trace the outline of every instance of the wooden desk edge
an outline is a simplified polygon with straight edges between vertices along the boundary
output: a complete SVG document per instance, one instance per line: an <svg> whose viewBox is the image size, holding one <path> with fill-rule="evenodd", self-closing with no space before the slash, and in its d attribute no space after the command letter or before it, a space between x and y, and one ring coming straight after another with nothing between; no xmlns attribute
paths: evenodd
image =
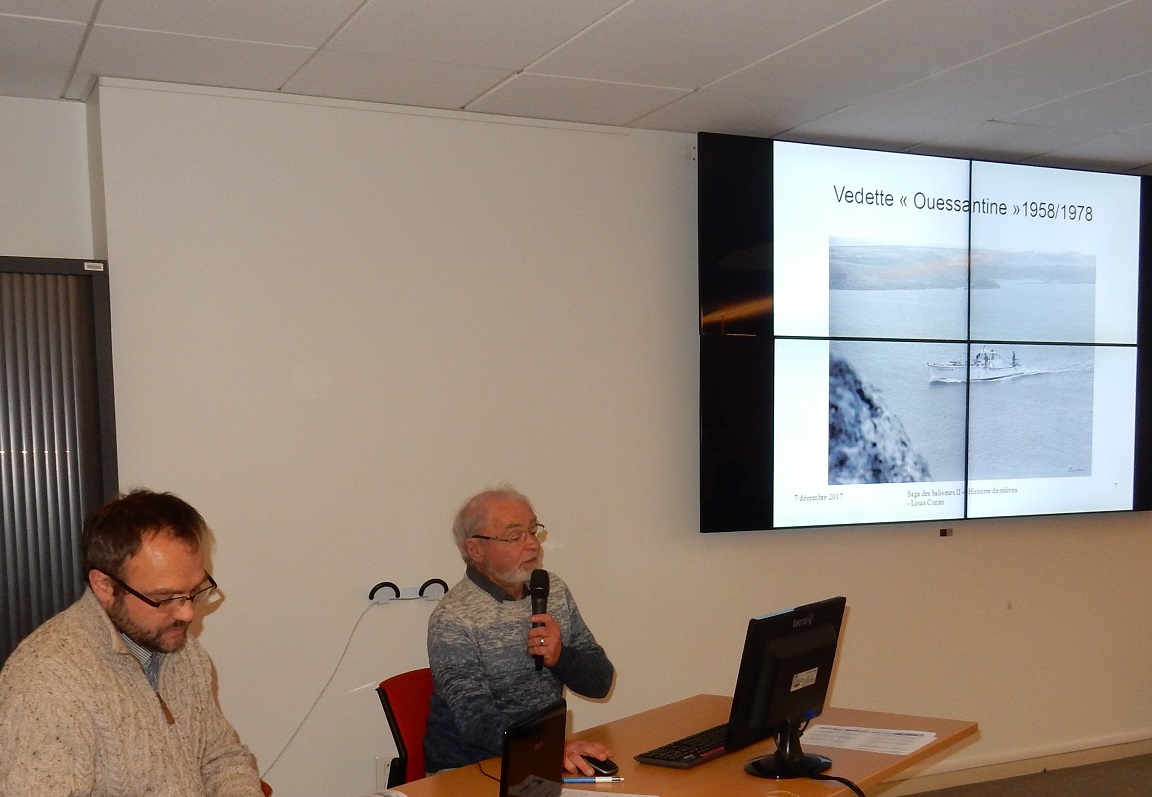
<svg viewBox="0 0 1152 797"><path fill-rule="evenodd" d="M894 755L812 745L804 747L806 751L819 751L834 761L829 773L848 777L862 787L873 786L889 780L895 775L941 753L978 732L978 722L835 707L828 707L813 723L856 727L919 730L935 732L937 739L908 755ZM614 750L614 758L629 775L636 765L630 758L635 753L727 721L732 698L724 695L700 694L575 733L574 738L594 740L625 749ZM748 755L771 752L775 747L769 740L747 748ZM862 758L873 759L866 775L858 771L855 762ZM882 761L886 765L876 768L875 761Z"/></svg>
<svg viewBox="0 0 1152 797"><path fill-rule="evenodd" d="M636 793L700 793L699 785L684 789L661 787L677 779L686 785L706 781L717 788L745 777L742 765L733 767L731 757L722 757L693 770L677 770L640 764L631 759L634 754L727 720L732 697L717 695L697 695L573 733L572 738L600 741L609 745L625 779L625 785L634 784ZM830 773L850 778L862 788L872 787L974 735L979 730L976 722L830 707L814 723L859 727L925 730L937 733L936 740L910 755L899 756L812 745L811 749L828 755L834 762ZM411 797L455 797L496 794L500 759L493 759L398 787ZM769 740L747 748L746 757L775 749ZM827 791L828 784L820 784L821 794L836 795L847 794L847 789ZM742 787L730 793L751 793ZM593 791L611 788L592 786Z"/></svg>
<svg viewBox="0 0 1152 797"><path fill-rule="evenodd" d="M819 717L813 720L813 724L823 724L865 728L930 731L936 734L936 738L921 748L908 754L901 755L877 753L872 755L883 756L890 760L888 765L855 781L862 788L874 786L891 780L894 776L938 755L945 754L957 744L978 734L979 726L975 721L961 720L834 707L830 707ZM836 760L843 759L850 751L844 748L825 747L813 744L805 747L805 751L820 751L833 760L833 765L828 774L837 774Z"/></svg>

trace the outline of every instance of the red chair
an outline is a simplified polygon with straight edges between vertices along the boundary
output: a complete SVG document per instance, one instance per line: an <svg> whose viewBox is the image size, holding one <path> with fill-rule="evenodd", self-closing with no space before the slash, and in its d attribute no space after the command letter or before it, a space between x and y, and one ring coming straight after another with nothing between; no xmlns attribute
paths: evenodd
<svg viewBox="0 0 1152 797"><path fill-rule="evenodd" d="M263 793L265 797L271 797L272 793L272 787L264 781L261 781L261 788Z"/></svg>
<svg viewBox="0 0 1152 797"><path fill-rule="evenodd" d="M391 763L387 787L391 788L425 777L425 763L423 745L433 685L430 668L422 668L390 677L379 684L377 691L396 745L398 755Z"/></svg>

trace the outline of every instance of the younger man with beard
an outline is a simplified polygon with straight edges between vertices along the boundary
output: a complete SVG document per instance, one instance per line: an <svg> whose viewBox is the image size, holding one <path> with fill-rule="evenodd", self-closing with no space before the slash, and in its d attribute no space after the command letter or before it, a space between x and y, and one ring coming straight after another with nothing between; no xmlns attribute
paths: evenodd
<svg viewBox="0 0 1152 797"><path fill-rule="evenodd" d="M103 795L165 797L260 797L262 790L252 756L218 708L212 688L212 664L202 646L187 633L196 609L217 587L203 565L208 532L201 514L176 496L138 490L93 512L82 535L88 588L75 604L46 622L22 642L0 672L0 795Z"/></svg>
<svg viewBox="0 0 1152 797"><path fill-rule="evenodd" d="M462 766L501 754L504 729L516 720L561 698L564 687L588 697L603 698L611 689L615 669L585 623L565 582L550 572L547 614L533 615L526 587L534 569L542 568L544 530L527 498L506 486L475 495L459 510L453 528L454 540L467 566L465 577L450 590L429 617L428 652L434 686L424 746L428 771ZM602 744L570 740L565 748L565 769L591 776L593 771L581 754L603 759L612 754ZM542 656L543 667L537 670L533 656Z"/></svg>

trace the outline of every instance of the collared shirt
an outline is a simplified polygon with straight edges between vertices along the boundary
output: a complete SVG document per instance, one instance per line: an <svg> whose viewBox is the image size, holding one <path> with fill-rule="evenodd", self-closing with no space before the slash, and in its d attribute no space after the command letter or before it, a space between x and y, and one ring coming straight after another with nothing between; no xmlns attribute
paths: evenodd
<svg viewBox="0 0 1152 797"><path fill-rule="evenodd" d="M493 597L496 600L502 602L513 602L519 599L513 597L509 593L471 565L468 565L466 571L467 577L482 590ZM527 590L522 598L527 596Z"/></svg>
<svg viewBox="0 0 1152 797"><path fill-rule="evenodd" d="M149 650L138 644L123 633L118 632L128 648L140 663L153 689L158 689L158 676L161 663L164 653Z"/></svg>

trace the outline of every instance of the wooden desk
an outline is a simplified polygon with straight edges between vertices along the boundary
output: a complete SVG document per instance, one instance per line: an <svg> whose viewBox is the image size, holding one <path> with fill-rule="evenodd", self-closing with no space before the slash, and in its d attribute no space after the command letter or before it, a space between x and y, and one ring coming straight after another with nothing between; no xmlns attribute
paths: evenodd
<svg viewBox="0 0 1152 797"><path fill-rule="evenodd" d="M774 744L767 740L685 771L637 763L632 756L656 746L727 721L732 698L715 695L700 695L576 733L575 738L598 741L609 747L625 781L617 784L576 784L570 788L600 792L656 795L667 797L710 795L762 797L770 792L785 791L803 797L851 797L851 791L839 783L803 779L783 781L764 780L744 773L743 765L749 758L773 752ZM805 752L819 752L834 760L827 774L845 777L865 790L977 733L976 722L941 719L847 709L828 708L814 723L821 724L934 731L937 740L912 754L903 756L804 745ZM476 764L397 787L409 797L494 797L498 792L498 782L483 775ZM494 758L482 763L484 772L499 777L500 759Z"/></svg>

